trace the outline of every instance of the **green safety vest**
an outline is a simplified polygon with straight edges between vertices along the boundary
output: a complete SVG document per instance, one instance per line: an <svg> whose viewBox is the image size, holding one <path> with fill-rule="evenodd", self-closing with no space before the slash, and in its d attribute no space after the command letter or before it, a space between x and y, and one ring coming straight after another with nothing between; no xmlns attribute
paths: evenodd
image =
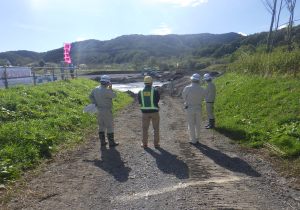
<svg viewBox="0 0 300 210"><path fill-rule="evenodd" d="M142 90L141 93L141 102L142 100L141 109L144 110L158 110L158 107L154 106L154 89L152 86L150 91L148 90Z"/></svg>

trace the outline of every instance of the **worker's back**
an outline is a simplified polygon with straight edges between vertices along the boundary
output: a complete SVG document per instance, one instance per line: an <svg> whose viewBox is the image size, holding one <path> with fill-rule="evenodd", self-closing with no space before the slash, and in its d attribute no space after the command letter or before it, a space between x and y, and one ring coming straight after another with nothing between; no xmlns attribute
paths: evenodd
<svg viewBox="0 0 300 210"><path fill-rule="evenodd" d="M93 102L94 103L95 103L98 109L111 109L112 107L112 98L115 98L116 96L116 95L113 91L102 86L97 86L92 92L90 97Z"/></svg>
<svg viewBox="0 0 300 210"><path fill-rule="evenodd" d="M190 85L185 87L183 91L182 96L185 102L185 106L186 105L191 108L194 107L201 107L202 102L204 99L206 93L204 89L197 83L193 83Z"/></svg>

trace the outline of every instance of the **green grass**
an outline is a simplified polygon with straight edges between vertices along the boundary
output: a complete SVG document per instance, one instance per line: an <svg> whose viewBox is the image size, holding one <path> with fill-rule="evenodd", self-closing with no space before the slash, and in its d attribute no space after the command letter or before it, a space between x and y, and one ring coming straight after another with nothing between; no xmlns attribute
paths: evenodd
<svg viewBox="0 0 300 210"><path fill-rule="evenodd" d="M262 147L265 143L269 143L282 151L285 157L300 157L300 84L299 80L291 77L287 78L280 77L268 78L264 78L259 76L249 75L244 75L236 73L228 73L216 79L217 91L217 98L215 108L218 130L235 140L242 142L253 147Z"/></svg>
<svg viewBox="0 0 300 210"><path fill-rule="evenodd" d="M77 79L75 80L61 81L35 86L23 86L11 88L7 90L0 90L0 183L4 183L11 180L18 178L24 170L31 169L35 167L43 158L49 158L57 150L59 145L67 144L72 144L82 141L86 132L92 127L96 128L96 119L94 115L87 114L82 112L84 106L90 103L88 96L93 88L99 84L95 82L85 79ZM114 113L123 108L133 100L126 93L117 92L117 97L114 101Z"/></svg>
<svg viewBox="0 0 300 210"><path fill-rule="evenodd" d="M297 48L290 52L284 47L280 47L276 48L270 53L266 53L266 51L261 47L256 48L253 53L250 49L250 51L244 46L235 52L232 56L232 60L235 61L228 65L230 69L236 72L261 75L280 75L280 76L284 75L288 75L299 76L300 68L300 49Z"/></svg>

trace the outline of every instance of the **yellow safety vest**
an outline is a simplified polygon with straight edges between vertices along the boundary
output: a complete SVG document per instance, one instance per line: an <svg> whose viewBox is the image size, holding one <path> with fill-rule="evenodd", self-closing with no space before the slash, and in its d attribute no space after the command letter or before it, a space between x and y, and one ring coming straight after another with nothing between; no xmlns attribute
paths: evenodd
<svg viewBox="0 0 300 210"><path fill-rule="evenodd" d="M155 88L151 87L151 91L148 91L142 90L141 93L141 110L158 110L158 106L157 108L154 104L154 89Z"/></svg>

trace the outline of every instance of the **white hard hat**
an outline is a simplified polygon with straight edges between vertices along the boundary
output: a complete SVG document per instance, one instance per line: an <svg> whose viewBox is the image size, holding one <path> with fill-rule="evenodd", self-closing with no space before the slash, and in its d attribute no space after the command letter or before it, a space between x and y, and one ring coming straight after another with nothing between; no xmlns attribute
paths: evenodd
<svg viewBox="0 0 300 210"><path fill-rule="evenodd" d="M212 79L211 75L207 73L205 74L204 75L204 80L206 80L207 81Z"/></svg>
<svg viewBox="0 0 300 210"><path fill-rule="evenodd" d="M101 76L100 82L102 82L109 83L110 81L110 77L106 75L102 75L104 76Z"/></svg>
<svg viewBox="0 0 300 210"><path fill-rule="evenodd" d="M196 73L192 75L190 79L194 81L200 81L200 75L197 73Z"/></svg>

